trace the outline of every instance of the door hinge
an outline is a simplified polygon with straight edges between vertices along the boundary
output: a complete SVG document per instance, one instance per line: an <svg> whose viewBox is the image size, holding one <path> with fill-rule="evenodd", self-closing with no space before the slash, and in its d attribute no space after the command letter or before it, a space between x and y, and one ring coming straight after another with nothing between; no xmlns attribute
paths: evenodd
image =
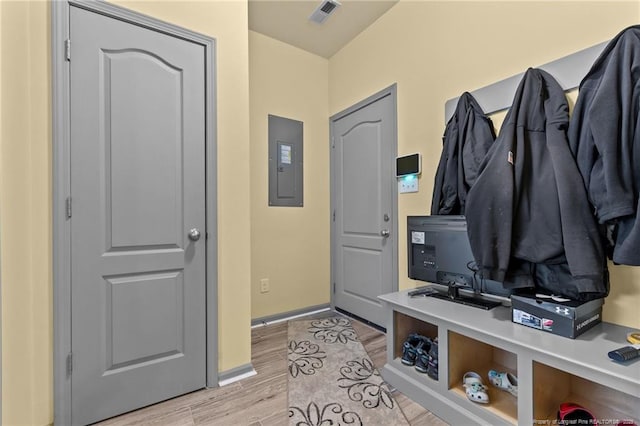
<svg viewBox="0 0 640 426"><path fill-rule="evenodd" d="M70 39L66 39L68 40L65 40L65 57L67 61L70 61L71 57L71 53L70 51L71 47L71 43Z"/></svg>
<svg viewBox="0 0 640 426"><path fill-rule="evenodd" d="M336 284L337 283L333 282L333 293L337 292L336 291Z"/></svg>
<svg viewBox="0 0 640 426"><path fill-rule="evenodd" d="M67 355L66 362L67 376L69 376L72 374L73 368L73 356L71 352Z"/></svg>
<svg viewBox="0 0 640 426"><path fill-rule="evenodd" d="M335 222L336 214L335 210L334 208L332 216L333 222Z"/></svg>
<svg viewBox="0 0 640 426"><path fill-rule="evenodd" d="M333 137L331 138L332 144L332 148L335 148L335 137Z"/></svg>
<svg viewBox="0 0 640 426"><path fill-rule="evenodd" d="M72 204L71 197L67 197L66 202L66 215L67 219L70 219L72 216Z"/></svg>

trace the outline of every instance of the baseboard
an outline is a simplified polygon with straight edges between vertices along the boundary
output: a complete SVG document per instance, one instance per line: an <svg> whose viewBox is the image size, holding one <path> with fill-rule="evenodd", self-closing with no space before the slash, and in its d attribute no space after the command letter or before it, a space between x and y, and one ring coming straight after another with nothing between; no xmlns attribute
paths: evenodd
<svg viewBox="0 0 640 426"><path fill-rule="evenodd" d="M335 307L335 309L337 313L339 313L347 317L355 319L381 332L386 334L386 328L374 323L359 316L351 313L340 308Z"/></svg>
<svg viewBox="0 0 640 426"><path fill-rule="evenodd" d="M325 304L317 305L295 310L273 315L252 319L251 324L251 328L254 328L281 322L300 317L323 312L330 310L330 304Z"/></svg>
<svg viewBox="0 0 640 426"><path fill-rule="evenodd" d="M244 379L253 376L257 374L251 363L243 365L219 373L218 378L218 385L221 387Z"/></svg>

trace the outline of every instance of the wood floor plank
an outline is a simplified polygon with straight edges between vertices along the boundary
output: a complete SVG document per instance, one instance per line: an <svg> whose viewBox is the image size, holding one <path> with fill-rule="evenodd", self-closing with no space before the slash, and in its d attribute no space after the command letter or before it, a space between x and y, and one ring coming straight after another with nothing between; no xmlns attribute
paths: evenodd
<svg viewBox="0 0 640 426"><path fill-rule="evenodd" d="M413 426L448 426L448 424L434 414L428 411L425 412L414 418L409 422Z"/></svg>
<svg viewBox="0 0 640 426"><path fill-rule="evenodd" d="M275 378L260 385L228 395L220 400L213 402L206 401L190 407L195 425L247 425L271 414L276 410L286 410L287 389L286 376Z"/></svg>
<svg viewBox="0 0 640 426"><path fill-rule="evenodd" d="M257 375L250 377L239 382L239 385L246 389L257 386L276 377L280 377L286 380L288 364L287 360L279 354L272 354L261 359L257 360L252 363Z"/></svg>
<svg viewBox="0 0 640 426"><path fill-rule="evenodd" d="M194 422L189 407L167 408L159 404L127 414L107 420L98 424L104 426L121 426L156 425L193 426Z"/></svg>
<svg viewBox="0 0 640 426"><path fill-rule="evenodd" d="M424 414L428 412L420 405L409 398L405 395L399 392L395 392L394 396L408 420L413 424L419 424L415 420Z"/></svg>
<svg viewBox="0 0 640 426"><path fill-rule="evenodd" d="M285 410L281 412L275 412L268 416L261 419L262 426L282 426L288 424L288 412L285 401Z"/></svg>

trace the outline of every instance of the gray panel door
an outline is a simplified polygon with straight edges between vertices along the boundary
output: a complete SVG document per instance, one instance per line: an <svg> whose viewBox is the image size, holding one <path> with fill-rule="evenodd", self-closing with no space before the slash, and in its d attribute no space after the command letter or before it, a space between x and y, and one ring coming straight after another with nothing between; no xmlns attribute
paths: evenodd
<svg viewBox="0 0 640 426"><path fill-rule="evenodd" d="M332 122L332 147L333 198L335 211L333 243L334 306L382 326L386 323L387 316L376 296L394 291L395 240L394 211L395 181L393 168L396 151L395 101L390 94L354 110Z"/></svg>
<svg viewBox="0 0 640 426"><path fill-rule="evenodd" d="M193 242L187 235L195 227L205 236L205 58L203 46L71 6L70 27L72 44L71 75L71 190L72 204L71 233L72 343L73 367L71 383L73 424L90 423L204 387L206 375L205 294L205 237Z"/></svg>

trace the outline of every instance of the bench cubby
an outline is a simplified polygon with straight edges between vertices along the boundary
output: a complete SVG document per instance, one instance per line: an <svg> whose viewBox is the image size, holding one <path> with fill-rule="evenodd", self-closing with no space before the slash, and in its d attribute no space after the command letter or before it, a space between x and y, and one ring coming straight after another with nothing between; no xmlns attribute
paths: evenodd
<svg viewBox="0 0 640 426"><path fill-rule="evenodd" d="M517 398L513 395L490 385L488 375L490 370L513 373L517 378L517 359L516 354L449 330L448 343L449 389L465 401L467 398L462 379L465 373L472 371L480 374L485 385L489 396L490 403L483 407L497 416L502 417L506 421L513 424L517 424Z"/></svg>
<svg viewBox="0 0 640 426"><path fill-rule="evenodd" d="M638 422L639 413L638 400L639 394L635 397L617 390L566 372L550 366L534 361L533 368L534 389L533 416L537 424L553 424L557 419L557 413L559 405L564 402L573 402L588 408L593 415L600 420L599 424L615 424L627 422Z"/></svg>

